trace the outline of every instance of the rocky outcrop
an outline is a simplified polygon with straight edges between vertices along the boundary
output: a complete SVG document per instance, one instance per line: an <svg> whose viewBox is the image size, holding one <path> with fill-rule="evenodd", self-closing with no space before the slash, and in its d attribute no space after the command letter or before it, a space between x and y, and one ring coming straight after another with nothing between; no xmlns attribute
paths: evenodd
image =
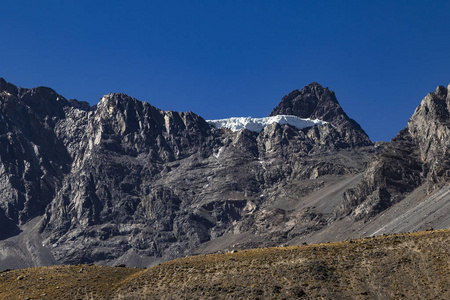
<svg viewBox="0 0 450 300"><path fill-rule="evenodd" d="M419 186L425 183L429 194L438 189L449 182L450 171L450 143L448 138L450 133L450 96L449 89L440 85L433 93L428 94L417 108L408 122L407 127L398 133L373 161L365 173L362 181L357 188L349 190L345 193L343 201L336 213L339 217L350 214L354 219L368 219L378 214L401 200Z"/></svg>
<svg viewBox="0 0 450 300"><path fill-rule="evenodd" d="M415 112L408 122L407 128L413 138L416 142L420 150L420 158L424 165L424 176L429 186L430 192L440 187L450 179L450 139L450 86L447 88L440 86L432 93L428 94L417 108Z"/></svg>

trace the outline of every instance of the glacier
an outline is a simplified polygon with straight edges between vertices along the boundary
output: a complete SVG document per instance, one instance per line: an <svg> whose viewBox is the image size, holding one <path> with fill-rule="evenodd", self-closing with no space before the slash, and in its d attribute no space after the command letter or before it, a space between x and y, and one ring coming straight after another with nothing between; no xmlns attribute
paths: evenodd
<svg viewBox="0 0 450 300"><path fill-rule="evenodd" d="M323 125L329 123L318 119L301 118L291 115L278 115L274 116L260 118L244 117L233 117L225 119L210 120L206 120L210 125L216 128L227 128L235 132L240 130L245 129L256 132L260 132L267 126L274 123L278 123L281 125L285 125L285 124L293 126L298 129L302 129L313 126L318 125Z"/></svg>

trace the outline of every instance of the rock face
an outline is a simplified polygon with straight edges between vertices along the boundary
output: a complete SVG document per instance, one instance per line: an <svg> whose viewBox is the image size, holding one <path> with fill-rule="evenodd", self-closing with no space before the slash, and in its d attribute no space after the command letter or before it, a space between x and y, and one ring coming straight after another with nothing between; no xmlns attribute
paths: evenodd
<svg viewBox="0 0 450 300"><path fill-rule="evenodd" d="M344 113L333 92L314 83L285 97L270 115L289 114L304 118L321 119L330 123L301 129L275 123L265 127L261 132L242 130L236 132L223 128L213 128L201 117L191 112L182 113L161 110L123 94L107 94L94 106L75 100L67 100L49 88L22 89L0 79L0 237L8 247L18 247L14 253L29 252L32 258L39 256L41 262L80 263L96 262L106 264L149 265L156 262L195 253L280 245L289 242L294 243L329 228L337 219L350 215L353 219L369 218L398 201L425 181L437 189L447 181L448 170L437 156L446 154L448 127L448 91L444 88L428 96L427 104L421 104L407 126L387 147L375 147L358 124ZM6 250L0 256L0 263L12 256ZM361 181L368 162L375 154L375 158ZM447 115L440 115L445 102Z"/></svg>
<svg viewBox="0 0 450 300"><path fill-rule="evenodd" d="M357 122L347 116L338 102L336 98L335 93L317 83L312 83L301 90L295 90L283 97L279 105L271 112L270 116L281 115L294 115L302 118L319 119L332 123L339 137L339 141L343 144L341 146L351 147L372 145L372 143L366 134Z"/></svg>
<svg viewBox="0 0 450 300"><path fill-rule="evenodd" d="M0 108L0 184L1 190L0 213L0 219L3 219L1 235L6 236L14 232L14 228L43 213L47 205L51 202L60 186L61 179L68 173L71 159L67 149L57 137L54 130L57 122L64 117L64 107L70 105L67 101L49 88L38 88L30 90L18 88L0 79L0 95L1 99Z"/></svg>
<svg viewBox="0 0 450 300"><path fill-rule="evenodd" d="M417 108L408 122L407 127L398 133L369 166L362 181L357 188L349 190L345 193L343 202L338 210L340 216L349 214L356 219L368 219L378 214L403 199L415 189L424 184L429 194L441 188L450 181L450 143L449 139L450 133L450 96L449 89L440 85L433 93L428 94Z"/></svg>

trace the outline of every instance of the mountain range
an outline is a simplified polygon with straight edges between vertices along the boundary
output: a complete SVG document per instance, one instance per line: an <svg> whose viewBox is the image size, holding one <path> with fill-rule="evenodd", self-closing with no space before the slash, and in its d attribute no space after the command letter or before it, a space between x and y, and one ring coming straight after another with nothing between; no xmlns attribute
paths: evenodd
<svg viewBox="0 0 450 300"><path fill-rule="evenodd" d="M276 122L264 125L261 131L237 130L217 126L192 112L164 111L124 94L107 94L95 105L76 100L68 100L48 87L25 89L0 79L0 269L59 264L92 263L111 265L148 266L182 256L273 246L332 241L391 233L450 227L450 141L450 89L440 86L422 100L405 127L389 142L372 142L359 124L345 113L333 92L317 83L312 83L283 97L269 116L295 116L302 119L321 120L318 124L302 128Z"/></svg>

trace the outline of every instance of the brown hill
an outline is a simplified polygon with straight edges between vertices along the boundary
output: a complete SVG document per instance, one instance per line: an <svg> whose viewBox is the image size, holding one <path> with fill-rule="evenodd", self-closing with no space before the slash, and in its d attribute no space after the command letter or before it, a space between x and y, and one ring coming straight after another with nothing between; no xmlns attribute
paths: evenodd
<svg viewBox="0 0 450 300"><path fill-rule="evenodd" d="M247 250L234 253L192 256L168 262L149 269L143 269L89 265L56 266L4 271L0 275L0 299L266 299L270 298L283 299L301 298L310 299L450 299L450 229L376 237L332 243Z"/></svg>

